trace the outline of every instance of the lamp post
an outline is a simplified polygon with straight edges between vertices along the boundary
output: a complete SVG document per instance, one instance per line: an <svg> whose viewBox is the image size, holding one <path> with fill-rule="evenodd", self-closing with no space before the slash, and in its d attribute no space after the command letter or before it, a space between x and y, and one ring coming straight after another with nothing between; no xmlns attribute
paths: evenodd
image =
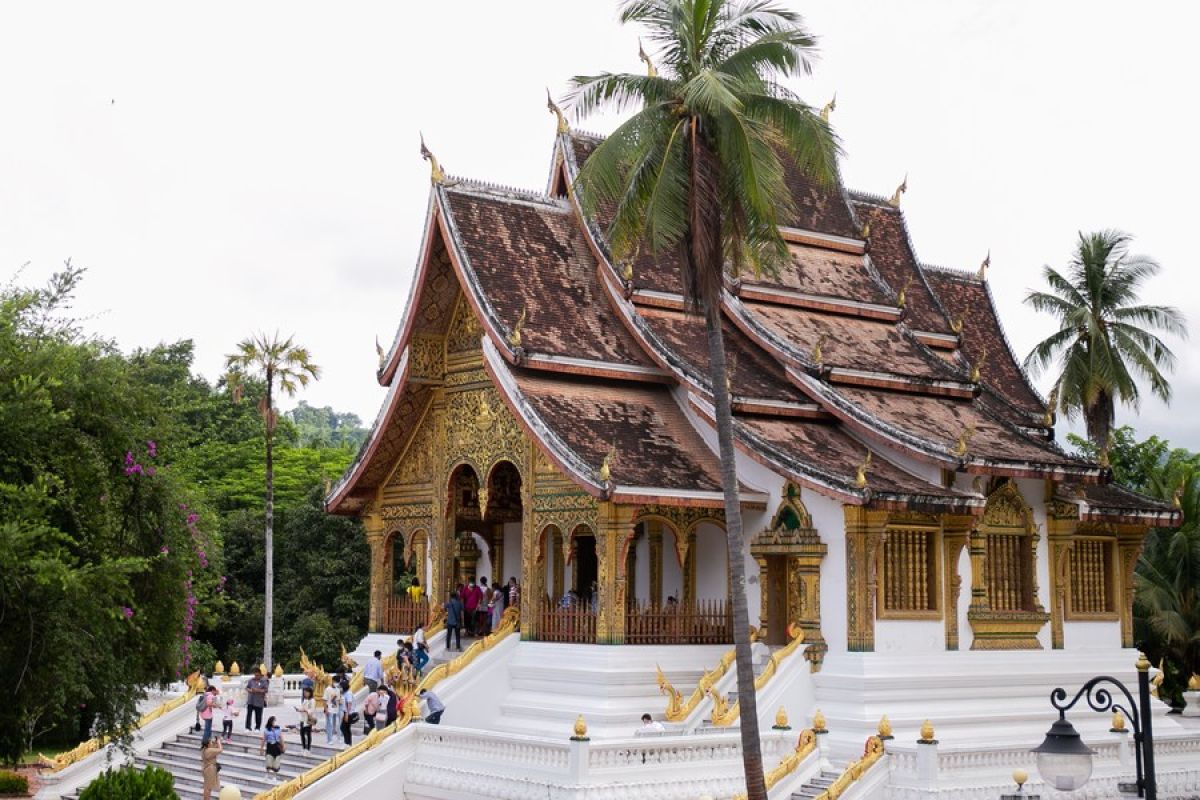
<svg viewBox="0 0 1200 800"><path fill-rule="evenodd" d="M1149 674L1150 662L1141 654L1137 662L1139 702L1135 703L1133 696L1124 684L1111 676L1098 676L1085 683L1070 702L1066 702L1067 692L1062 688L1056 688L1051 695L1051 705L1059 711L1059 719L1054 722L1041 745L1032 750L1038 754L1038 769L1044 780L1058 790L1073 791L1082 787L1091 777L1093 751L1084 744L1077 731L1065 717L1065 713L1085 697L1091 709L1098 712L1121 711L1132 722L1138 796L1151 800L1156 800L1156 783L1153 752L1152 713L1150 702ZM1119 694L1114 701L1113 693L1103 684L1110 684L1124 695L1124 702Z"/></svg>

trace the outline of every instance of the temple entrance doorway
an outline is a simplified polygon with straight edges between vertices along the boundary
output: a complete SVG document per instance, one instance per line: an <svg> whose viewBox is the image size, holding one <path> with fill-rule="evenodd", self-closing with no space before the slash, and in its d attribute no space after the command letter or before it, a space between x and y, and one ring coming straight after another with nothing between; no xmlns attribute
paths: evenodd
<svg viewBox="0 0 1200 800"><path fill-rule="evenodd" d="M581 603L590 607L594 600L594 594L598 576L598 564L595 538L591 533L581 534L573 536L573 554L572 561L574 565L573 575L575 592Z"/></svg>
<svg viewBox="0 0 1200 800"><path fill-rule="evenodd" d="M765 586L761 587L767 608L766 643L771 646L781 646L788 643L787 629L790 621L795 615L797 610L789 608L789 598L791 594L788 583L788 557L780 555L769 555L765 557L766 563Z"/></svg>

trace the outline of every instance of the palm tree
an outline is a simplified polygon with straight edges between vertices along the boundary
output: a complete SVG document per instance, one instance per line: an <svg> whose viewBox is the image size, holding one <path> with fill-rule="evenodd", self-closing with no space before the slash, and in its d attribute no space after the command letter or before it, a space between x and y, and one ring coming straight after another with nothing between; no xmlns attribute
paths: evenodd
<svg viewBox="0 0 1200 800"><path fill-rule="evenodd" d="M273 556L274 488L273 452L273 439L279 412L274 409L274 393L276 386L290 397L309 383L310 379L320 379L320 367L312 362L309 350L295 344L292 336L282 339L277 332L271 335L260 333L238 343L236 353L226 356L227 384L235 399L240 399L246 377L261 379L265 385L265 393L257 406L264 421L264 434L266 451L265 547L264 649L263 662L269 671L272 666L273 620L273 585L274 579Z"/></svg>
<svg viewBox="0 0 1200 800"><path fill-rule="evenodd" d="M1180 312L1173 307L1138 304L1138 295L1143 283L1161 270L1150 257L1128 254L1130 235L1110 230L1080 235L1077 247L1065 275L1050 266L1043 266L1043 276L1050 292L1030 291L1024 300L1036 310L1050 313L1059 319L1059 330L1039 343L1025 359L1025 364L1036 376L1058 357L1063 365L1055 384L1059 408L1070 418L1082 412L1090 440L1100 453L1106 453L1117 401L1137 407L1140 396L1135 376L1147 380L1154 395L1169 403L1172 389L1163 373L1172 370L1176 357L1152 329L1186 337L1186 324Z"/></svg>
<svg viewBox="0 0 1200 800"><path fill-rule="evenodd" d="M722 324L721 297L726 273L738 274L746 269L773 274L789 254L777 225L794 207L784 180L784 158L817 181L828 182L836 175L837 141L825 121L779 81L808 73L815 42L797 15L768 0L626 0L621 5L621 22L642 23L659 49L660 70L644 55L649 74L606 73L574 78L571 100L580 117L604 107L640 109L595 150L580 170L575 188L586 213L613 208L608 238L615 262L626 262L643 246L656 253L678 251L685 291L693 309L704 314L723 484L737 681L741 710L741 738L748 798L766 799L749 636L741 521Z"/></svg>
<svg viewBox="0 0 1200 800"><path fill-rule="evenodd" d="M1200 673L1200 516L1200 474L1194 469L1184 469L1181 474L1170 476L1173 487L1165 493L1173 496L1184 517L1184 524L1178 529L1156 529L1148 535L1137 566L1134 598L1135 630L1138 644L1153 661L1163 663L1165 681L1159 696L1178 701L1191 675Z"/></svg>

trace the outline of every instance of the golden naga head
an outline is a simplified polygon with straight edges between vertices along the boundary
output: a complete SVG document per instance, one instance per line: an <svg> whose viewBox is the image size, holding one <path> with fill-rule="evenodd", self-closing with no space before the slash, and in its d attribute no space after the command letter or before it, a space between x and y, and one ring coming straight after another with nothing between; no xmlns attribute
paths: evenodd
<svg viewBox="0 0 1200 800"><path fill-rule="evenodd" d="M907 173L906 173L903 181L896 189L888 201L888 204L895 208L899 208L901 195L907 192Z"/></svg>
<svg viewBox="0 0 1200 800"><path fill-rule="evenodd" d="M835 92L831 100L824 105L821 110L820 115L823 121L828 122L831 114L836 108L837 94Z"/></svg>
<svg viewBox="0 0 1200 800"><path fill-rule="evenodd" d="M638 41L639 46L638 57L646 65L647 71L647 76L654 79L658 74L656 69L650 58L644 49L640 37Z"/></svg>
<svg viewBox="0 0 1200 800"><path fill-rule="evenodd" d="M423 134L420 134L420 153L423 159L430 162L431 170L431 182L436 185L445 183L446 176L436 157L428 148L425 143L423 138Z"/></svg>
<svg viewBox="0 0 1200 800"><path fill-rule="evenodd" d="M546 89L547 98L547 109L557 117L557 133L562 134L568 132L569 128L568 123L562 111L553 100L549 88Z"/></svg>
<svg viewBox="0 0 1200 800"><path fill-rule="evenodd" d="M855 481L855 486L860 489L867 488L867 474L872 462L872 452L868 450L862 463L857 467Z"/></svg>

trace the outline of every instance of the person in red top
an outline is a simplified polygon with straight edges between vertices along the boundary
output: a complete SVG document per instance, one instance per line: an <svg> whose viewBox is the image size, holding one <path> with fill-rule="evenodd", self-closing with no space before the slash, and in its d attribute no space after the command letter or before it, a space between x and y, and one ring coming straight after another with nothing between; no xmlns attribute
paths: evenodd
<svg viewBox="0 0 1200 800"><path fill-rule="evenodd" d="M479 607L482 596L482 592L477 585L474 578L470 578L467 586L464 592L463 599L465 614L465 625L468 635L475 635L476 613Z"/></svg>

